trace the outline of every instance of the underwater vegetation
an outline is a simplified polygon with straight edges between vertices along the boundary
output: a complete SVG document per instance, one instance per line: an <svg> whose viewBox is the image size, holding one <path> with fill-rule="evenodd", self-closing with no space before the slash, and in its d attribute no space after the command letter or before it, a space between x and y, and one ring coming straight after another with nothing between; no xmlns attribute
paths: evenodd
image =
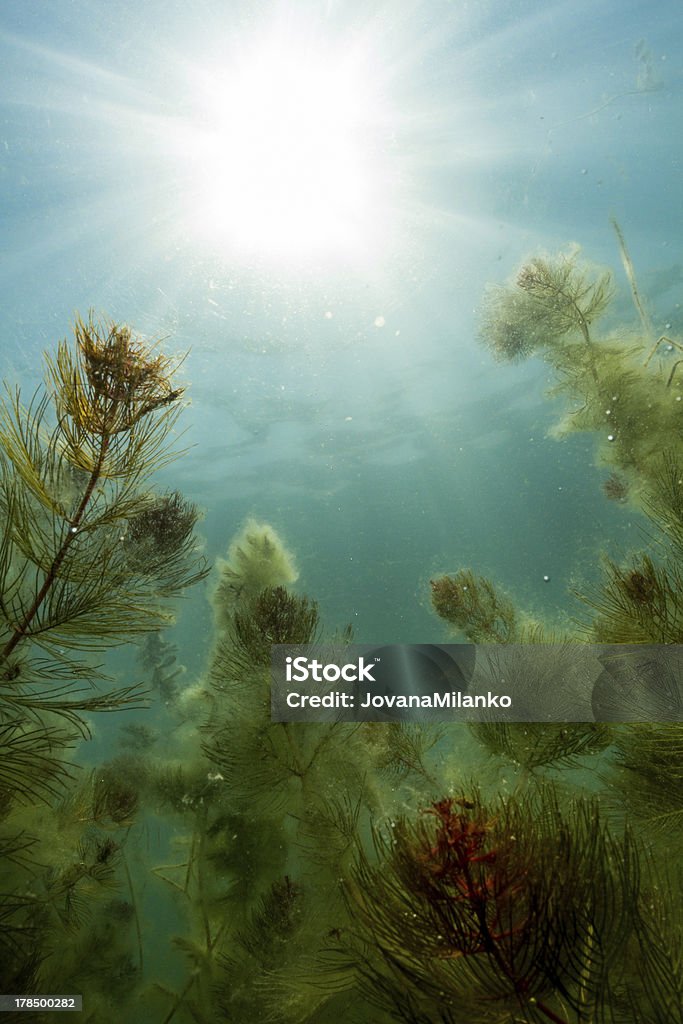
<svg viewBox="0 0 683 1024"><path fill-rule="evenodd" d="M363 854L349 887L349 900L374 942L357 950L368 999L391 1008L395 1019L409 1021L512 1020L566 1022L570 1020L675 1019L677 980L658 990L654 973L647 994L629 972L640 957L645 925L639 918L639 890L645 883L639 874L636 849L629 831L614 835L602 820L598 800L580 799L559 804L552 788L483 805L474 788L468 797L448 797L434 803L416 820L398 819L389 832L375 832L376 864ZM634 1007L643 995L656 998L660 1011L642 1018ZM663 956L658 966L664 971L674 966Z"/></svg>
<svg viewBox="0 0 683 1024"><path fill-rule="evenodd" d="M206 665L190 680L171 632L172 599L207 575L195 535L199 511L176 491L155 492L152 473L173 456L169 445L182 394L170 360L120 326L87 320L47 363L48 389L26 403L9 388L1 417L0 509L4 527L0 555L2 666L0 673L0 971L3 992L82 992L84 1022L331 1024L673 1024L683 1021L683 947L680 926L683 726L635 723L506 723L438 726L416 723L271 722L271 645L283 643L347 645L352 629L324 623L316 600L301 591L294 557L273 525L249 518L213 569ZM556 626L526 612L496 583L465 566L431 581L431 606L449 630L478 644L563 643L567 659L581 641L679 644L683 633L683 506L680 437L682 378L660 360L623 240L619 240L641 327L597 334L614 292L611 275L581 262L578 251L528 261L510 285L490 289L482 319L484 339L498 359L545 358L569 407L561 430L593 430L618 502L637 503L652 523L651 546L621 565L605 559L600 581L576 596L584 613L574 626ZM77 745L91 735L94 712L140 708L117 730L118 749L105 764L79 769ZM106 679L92 659L110 645L137 641L143 686ZM600 698L608 712L611 688L629 688L623 668L606 661ZM554 680L540 672L529 685L549 686ZM523 646L514 671L529 673Z"/></svg>
<svg viewBox="0 0 683 1024"><path fill-rule="evenodd" d="M19 388L7 387L0 405L0 738L0 850L3 860L2 992L36 991L40 970L63 929L81 924L90 901L109 886L120 851L119 841L95 828L128 825L137 807L137 795L104 774L78 785L67 752L91 732L90 714L140 705L145 697L139 685L109 686L92 654L167 625L174 617L168 601L207 573L193 534L198 512L179 495L156 495L149 485L153 471L172 458L171 435L179 413L182 389L173 383L173 362L117 323L97 323L92 317L74 323L74 343L60 342L55 356L46 356L45 388L24 400ZM65 820L65 806L79 804L75 819Z"/></svg>
<svg viewBox="0 0 683 1024"><path fill-rule="evenodd" d="M622 477L613 472L603 483L603 492L608 499L617 502L625 502L629 496L629 489L628 482Z"/></svg>
<svg viewBox="0 0 683 1024"><path fill-rule="evenodd" d="M658 1021L683 1019L680 978L680 869L670 867L680 855L683 796L681 781L681 724L583 725L480 723L469 727L495 760L516 765L542 804L558 781L558 769L598 762L598 779L609 787L601 799L627 830L620 841L608 824L604 835L612 850L597 848L599 805L556 804L561 811L575 817L565 839L586 857L594 850L601 866L584 863L579 873L600 878L601 892L621 893L609 916L631 916L610 939L610 928L591 919L590 883L567 879L565 893L577 885L586 896L585 915L572 912L570 894L558 900L557 909L600 941L599 976L593 996L589 979L598 961L576 932L568 945L588 957L577 989L557 975L549 985L556 1001L544 999L543 986L550 983L539 947L514 949L525 933L516 923L526 900L503 913L510 930L500 931L501 912L495 901L498 883L474 884L471 864L490 863L477 838L463 855L461 834L483 835L489 826L473 825L456 815L457 884L467 895L468 935L479 946L464 948L459 906L442 893L436 906L448 905L447 927L455 931L457 969L438 972L440 998L448 992L453 1006L425 1013L416 992L406 1020L523 1020ZM632 554L625 565L603 558L601 580L573 594L585 611L573 625L543 622L517 606L493 581L467 568L431 580L431 606L456 634L475 642L596 642L610 644L680 644L683 637L682 536L683 497L682 392L678 358L671 365L654 357L682 349L678 340L654 336L620 227L614 222L622 258L640 324L639 332L622 327L600 336L595 328L614 296L611 274L582 262L578 250L528 260L509 284L488 289L480 322L482 339L498 361L517 361L536 354L555 372L552 394L564 396L568 410L555 432L592 431L598 439L597 460L612 470L602 489L609 500L636 503L651 522L650 549ZM522 1009L504 1016L459 1016L469 978L483 968L499 974ZM416 867L406 868L419 843L414 824L403 826L407 849L400 862L381 836L376 841L393 866L385 897L414 905ZM551 837L540 837L548 812L542 812L536 831L537 864L547 849L552 852L545 885L562 878L562 859ZM600 710L610 721L609 687L625 693L633 683L614 660L607 663ZM399 971L423 991L428 983L392 952L384 973L387 998L397 999L392 984ZM665 677L670 670L654 664L643 671L656 674L656 689L676 693ZM649 907L637 894L648 872L661 870L666 881L647 879L644 891L657 896ZM431 810L442 821L452 817L453 803L439 803ZM494 824L509 819L510 804L491 813ZM581 837L581 815L590 816L592 838ZM610 941L618 951L616 976L608 964ZM628 837L628 829L650 838L641 848ZM544 952L566 927L556 921L552 941L541 940ZM490 903L501 940L502 950L487 917ZM537 876L525 867L518 893ZM517 846L526 826L517 820L512 827ZM633 964L643 956L641 977L636 982ZM537 813L529 806L523 818L527 828ZM482 993L495 991L496 980L482 984ZM525 968L540 988L534 997ZM442 823L440 849L451 827ZM473 968L472 953L480 954L480 966ZM667 886L673 886L663 904L659 901ZM557 836L565 831L559 820L554 826ZM379 934L378 943L387 943L388 932ZM366 865L360 878L367 880L371 873ZM426 825L419 828L423 850ZM490 861L499 864L497 848Z"/></svg>
<svg viewBox="0 0 683 1024"><path fill-rule="evenodd" d="M522 265L511 284L492 286L485 295L481 319L481 339L499 361L521 360L535 353L549 365L556 379L550 394L565 397L567 412L556 428L558 436L577 431L591 431L598 439L597 460L612 471L602 487L607 498L636 503L652 522L656 539L653 552L634 555L630 565L619 567L605 558L602 583L587 593L576 594L587 612L576 632L576 638L605 643L680 643L683 636L683 589L680 584L683 556L683 381L677 372L680 361L656 360L664 342L672 352L683 347L674 338L654 338L620 227L614 224L641 327L639 333L626 326L599 337L595 325L608 309L614 293L611 273L582 262L578 250L532 259ZM474 642L531 639L517 623L531 622L489 579L476 576L471 569L461 569L455 574L432 580L432 604L437 614ZM538 641L547 638L547 627L535 630Z"/></svg>

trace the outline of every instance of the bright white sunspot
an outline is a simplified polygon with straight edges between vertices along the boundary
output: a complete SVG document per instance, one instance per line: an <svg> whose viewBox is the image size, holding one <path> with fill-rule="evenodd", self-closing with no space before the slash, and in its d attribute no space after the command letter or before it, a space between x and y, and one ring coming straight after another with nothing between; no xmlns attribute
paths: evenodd
<svg viewBox="0 0 683 1024"><path fill-rule="evenodd" d="M188 213L196 231L232 252L290 261L340 256L362 257L371 255L382 233L380 218L382 127L379 106L362 52L348 48L336 50L309 36L303 40L281 30L228 57L225 69L194 71L198 110L190 151L192 174Z"/></svg>

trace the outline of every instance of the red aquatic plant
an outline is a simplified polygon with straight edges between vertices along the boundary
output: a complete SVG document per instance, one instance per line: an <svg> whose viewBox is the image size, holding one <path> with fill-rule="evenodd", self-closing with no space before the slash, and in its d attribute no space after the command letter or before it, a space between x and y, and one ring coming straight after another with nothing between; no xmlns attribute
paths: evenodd
<svg viewBox="0 0 683 1024"><path fill-rule="evenodd" d="M614 841L594 802L578 801L560 805L552 788L531 796L510 796L485 805L476 790L460 797L448 796L433 803L413 819L397 819L387 832L375 831L376 858L360 857L348 895L357 929L357 961L368 995L390 1008L396 1019L415 1024L432 1018L448 1023L511 1018L542 1024L563 1024L586 1017L609 989L611 965L619 963L633 902L637 897L637 877L630 872L633 856L630 837Z"/></svg>
<svg viewBox="0 0 683 1024"><path fill-rule="evenodd" d="M416 855L423 867L422 882L424 895L441 918L445 942L441 955L444 959L485 955L521 1004L530 1003L547 1019L557 1024L567 1023L534 995L536 968L526 953L535 944L538 928L539 902L530 896L533 891L533 870L519 860L515 834L501 834L495 819L489 819L473 801L448 797L435 803L423 813L438 819L434 835L422 834L426 841Z"/></svg>

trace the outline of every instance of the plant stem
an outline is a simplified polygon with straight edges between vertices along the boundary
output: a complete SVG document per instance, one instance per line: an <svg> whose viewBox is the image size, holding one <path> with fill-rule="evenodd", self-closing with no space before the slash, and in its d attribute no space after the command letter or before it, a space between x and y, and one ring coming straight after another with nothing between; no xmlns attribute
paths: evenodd
<svg viewBox="0 0 683 1024"><path fill-rule="evenodd" d="M69 549L76 536L90 500L101 475L111 436L109 433L103 433L98 457L83 495L75 514L69 521L70 527L59 548L47 572L46 576L31 605L24 615L20 624L15 627L11 636L2 651L1 658L7 658L26 635L32 622L58 576L59 571Z"/></svg>
<svg viewBox="0 0 683 1024"><path fill-rule="evenodd" d="M522 1005L530 1001L525 995L519 979L502 953L496 940L490 930L486 913L486 899L481 896L473 879L469 863L464 863L463 868L463 873L467 889L468 900L474 909L483 941L484 947L513 987L516 996ZM534 1004L539 1011L555 1024L569 1024L566 1020L557 1016L548 1006L535 999Z"/></svg>
<svg viewBox="0 0 683 1024"><path fill-rule="evenodd" d="M548 1007L536 999L535 1005L539 1011L555 1024L567 1024L567 1021L557 1015Z"/></svg>
<svg viewBox="0 0 683 1024"><path fill-rule="evenodd" d="M144 968L144 959L142 934L140 920L132 877L125 854L125 848L122 847L122 860L129 888L132 906L134 913L138 947L138 952L140 972L142 975ZM130 827L127 831L127 836L130 832Z"/></svg>

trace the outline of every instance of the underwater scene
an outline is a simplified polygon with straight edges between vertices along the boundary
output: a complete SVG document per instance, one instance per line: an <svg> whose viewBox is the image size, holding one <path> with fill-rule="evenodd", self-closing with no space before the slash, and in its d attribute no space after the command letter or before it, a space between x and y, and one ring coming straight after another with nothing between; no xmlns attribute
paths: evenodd
<svg viewBox="0 0 683 1024"><path fill-rule="evenodd" d="M0 943L0 1008L6 1020L46 1022L66 1012L87 1024L666 1024L683 1021L682 860L683 780L683 281L681 175L683 8L672 0L514 0L205 0L188 4L172 0L4 0L0 7L0 170L3 249L0 267ZM270 709L276 651L319 648L439 646L504 653L529 699L526 715L286 718ZM568 680L592 647L612 652L584 714L566 714ZM632 696L642 683L618 658L639 651L647 704Z"/></svg>

